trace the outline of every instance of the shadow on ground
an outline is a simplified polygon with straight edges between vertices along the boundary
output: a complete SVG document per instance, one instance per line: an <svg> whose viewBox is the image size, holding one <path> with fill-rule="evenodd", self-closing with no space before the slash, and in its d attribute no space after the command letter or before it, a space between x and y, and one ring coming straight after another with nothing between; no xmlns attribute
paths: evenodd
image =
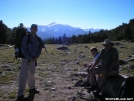
<svg viewBox="0 0 134 101"><path fill-rule="evenodd" d="M93 96L94 100L92 100L86 99L82 97L78 97L82 100L85 101L105 101L105 97L108 97L106 96L108 95L104 94L98 96L94 95L93 91L89 91L91 90L87 87L83 87L86 89L89 94ZM84 81L82 80L80 80L76 82L74 86L75 87L82 87L84 86L81 86ZM76 101L76 98L73 99L69 101Z"/></svg>

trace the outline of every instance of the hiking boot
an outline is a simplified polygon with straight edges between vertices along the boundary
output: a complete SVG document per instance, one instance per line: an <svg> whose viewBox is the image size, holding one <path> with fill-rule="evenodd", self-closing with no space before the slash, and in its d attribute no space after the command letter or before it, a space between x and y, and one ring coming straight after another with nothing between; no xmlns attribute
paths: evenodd
<svg viewBox="0 0 134 101"><path fill-rule="evenodd" d="M101 90L102 89L97 88L96 91L93 92L95 96L99 96L99 94Z"/></svg>
<svg viewBox="0 0 134 101"><path fill-rule="evenodd" d="M91 91L92 91L96 90L96 86L94 85L90 85L92 86L88 89Z"/></svg>
<svg viewBox="0 0 134 101"><path fill-rule="evenodd" d="M29 93L39 94L38 93L40 92L34 88L33 89L29 89Z"/></svg>
<svg viewBox="0 0 134 101"><path fill-rule="evenodd" d="M90 85L91 84L87 81L86 81L82 83L81 86L82 87L89 87Z"/></svg>
<svg viewBox="0 0 134 101"><path fill-rule="evenodd" d="M20 95L22 96L18 96L16 101L27 101L29 100L25 97L23 96L25 95Z"/></svg>

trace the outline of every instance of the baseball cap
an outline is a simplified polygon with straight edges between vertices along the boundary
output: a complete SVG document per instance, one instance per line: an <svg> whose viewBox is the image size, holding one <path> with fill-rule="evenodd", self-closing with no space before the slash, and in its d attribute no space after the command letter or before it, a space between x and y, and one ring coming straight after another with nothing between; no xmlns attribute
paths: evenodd
<svg viewBox="0 0 134 101"><path fill-rule="evenodd" d="M33 27L37 27L38 25L37 24L33 24L32 23L31 28Z"/></svg>

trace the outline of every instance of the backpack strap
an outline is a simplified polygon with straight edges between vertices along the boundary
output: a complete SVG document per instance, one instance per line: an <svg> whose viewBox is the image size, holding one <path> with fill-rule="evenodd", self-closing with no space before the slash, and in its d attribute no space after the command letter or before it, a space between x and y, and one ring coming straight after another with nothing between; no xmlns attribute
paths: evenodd
<svg viewBox="0 0 134 101"><path fill-rule="evenodd" d="M45 46L40 37L38 37L38 41L40 42L39 48L44 48L47 54L48 54L47 50Z"/></svg>
<svg viewBox="0 0 134 101"><path fill-rule="evenodd" d="M26 42L27 46L27 53L28 51L28 44L31 43L32 43L30 37L30 35L27 35L27 44Z"/></svg>
<svg viewBox="0 0 134 101"><path fill-rule="evenodd" d="M38 48L41 48L42 46L41 42L41 38L37 36L38 40L39 44L40 43Z"/></svg>
<svg viewBox="0 0 134 101"><path fill-rule="evenodd" d="M27 46L28 44L28 43L32 43L30 37L30 35L27 35Z"/></svg>

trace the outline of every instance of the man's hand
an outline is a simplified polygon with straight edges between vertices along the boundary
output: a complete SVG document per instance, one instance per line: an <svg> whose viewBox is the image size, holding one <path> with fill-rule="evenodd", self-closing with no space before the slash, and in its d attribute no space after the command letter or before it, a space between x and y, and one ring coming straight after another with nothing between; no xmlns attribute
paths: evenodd
<svg viewBox="0 0 134 101"><path fill-rule="evenodd" d="M37 58L35 57L32 59L37 60Z"/></svg>
<svg viewBox="0 0 134 101"><path fill-rule="evenodd" d="M87 67L91 67L93 65L91 64L85 64L82 66Z"/></svg>
<svg viewBox="0 0 134 101"><path fill-rule="evenodd" d="M33 58L29 60L29 63L33 62L35 60Z"/></svg>
<svg viewBox="0 0 134 101"><path fill-rule="evenodd" d="M89 68L89 72L90 71L94 68L90 67L92 68Z"/></svg>

